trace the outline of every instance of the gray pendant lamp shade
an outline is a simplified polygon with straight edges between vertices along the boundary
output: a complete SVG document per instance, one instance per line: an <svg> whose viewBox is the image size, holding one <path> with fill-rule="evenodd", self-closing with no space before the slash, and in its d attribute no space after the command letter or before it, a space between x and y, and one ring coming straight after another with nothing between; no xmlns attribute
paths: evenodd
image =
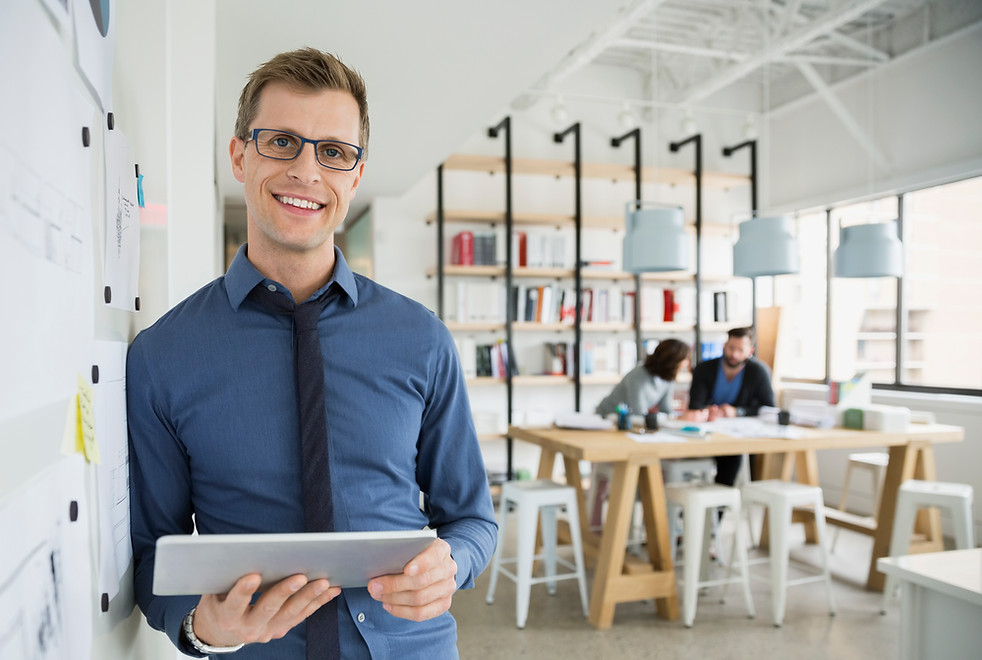
<svg viewBox="0 0 982 660"><path fill-rule="evenodd" d="M638 202L632 202L627 205L626 218L626 231L623 243L623 269L629 273L659 272L685 270L689 268L690 242L684 226L684 217L681 207L637 208Z"/></svg>
<svg viewBox="0 0 982 660"><path fill-rule="evenodd" d="M897 233L897 222L893 220L886 222L840 227L840 241L835 253L835 277L859 278L897 276L903 276L903 247Z"/></svg>
<svg viewBox="0 0 982 660"><path fill-rule="evenodd" d="M733 249L733 272L735 276L750 277L769 276L798 273L800 266L797 242L792 232L790 219L784 216L775 217L755 217L739 225L739 238Z"/></svg>

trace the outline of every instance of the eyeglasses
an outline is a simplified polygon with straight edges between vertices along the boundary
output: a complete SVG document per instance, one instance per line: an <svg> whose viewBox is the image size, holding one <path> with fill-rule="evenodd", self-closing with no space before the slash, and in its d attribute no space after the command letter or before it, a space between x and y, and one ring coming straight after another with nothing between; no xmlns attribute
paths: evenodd
<svg viewBox="0 0 982 660"><path fill-rule="evenodd" d="M306 143L313 145L317 162L326 168L343 171L351 171L356 167L363 155L363 149L358 146L335 140L311 140L295 134L279 130L258 128L253 130L251 140L255 142L257 153L264 157L280 160L292 160L298 157Z"/></svg>

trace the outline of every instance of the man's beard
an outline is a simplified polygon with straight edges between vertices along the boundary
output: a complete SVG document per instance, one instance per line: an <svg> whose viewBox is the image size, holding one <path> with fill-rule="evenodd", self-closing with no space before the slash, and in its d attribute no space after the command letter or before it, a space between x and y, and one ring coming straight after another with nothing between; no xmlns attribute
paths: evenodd
<svg viewBox="0 0 982 660"><path fill-rule="evenodd" d="M726 364L729 368L734 369L741 367L749 360L749 357L735 362L728 357L724 356L724 360Z"/></svg>

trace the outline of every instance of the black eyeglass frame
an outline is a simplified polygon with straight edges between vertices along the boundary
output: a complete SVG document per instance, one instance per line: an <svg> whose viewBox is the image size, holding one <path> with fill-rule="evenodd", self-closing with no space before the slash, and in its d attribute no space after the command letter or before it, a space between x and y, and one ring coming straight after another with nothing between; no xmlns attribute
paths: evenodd
<svg viewBox="0 0 982 660"><path fill-rule="evenodd" d="M276 160L291 161L299 157L303 150L304 145L308 143L312 145L316 161L323 167L337 171L351 171L355 169L362 160L364 151L362 147L342 141L333 139L313 140L285 130L262 128L254 128L251 136L245 142L251 141L255 144L257 154L263 157ZM258 137L259 133L265 131L269 131L294 137L301 141L296 154L292 157L288 158L267 155L260 151L258 145ZM327 143L344 145L355 149L357 154L355 161L350 168L343 168L327 165L320 160L319 153L317 148L319 143Z"/></svg>

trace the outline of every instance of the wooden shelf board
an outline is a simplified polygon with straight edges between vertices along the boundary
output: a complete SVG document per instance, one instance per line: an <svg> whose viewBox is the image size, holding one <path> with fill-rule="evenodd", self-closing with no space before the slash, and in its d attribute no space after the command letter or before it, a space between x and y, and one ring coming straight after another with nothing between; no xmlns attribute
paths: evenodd
<svg viewBox="0 0 982 660"><path fill-rule="evenodd" d="M497 277L506 275L504 266L478 266L446 265L444 268L444 276L451 276L480 277ZM437 273L437 268L431 268L426 271L427 277L435 277Z"/></svg>
<svg viewBox="0 0 982 660"><path fill-rule="evenodd" d="M581 375L580 379L581 385L616 385L623 377L614 373L606 373L604 374L589 374Z"/></svg>
<svg viewBox="0 0 982 660"><path fill-rule="evenodd" d="M694 324L688 323L679 323L649 322L642 322L642 332L661 332L665 333L670 332L685 332L694 331Z"/></svg>
<svg viewBox="0 0 982 660"><path fill-rule="evenodd" d="M506 328L504 322L470 323L464 323L453 321L445 322L446 327L452 332L493 332L502 331Z"/></svg>
<svg viewBox="0 0 982 660"><path fill-rule="evenodd" d="M476 223L494 225L505 224L504 211L496 210L449 209L444 211L444 222L465 223ZM539 213L512 213L513 225L526 227L537 226L563 228L575 225L575 217L571 214ZM624 216L601 216L583 215L582 224L585 229L604 229L621 232L624 228ZM703 222L702 236L730 236L734 229L729 225ZM685 228L688 233L694 235L695 231L694 219L687 219ZM426 224L436 223L436 212L431 212L425 218Z"/></svg>
<svg viewBox="0 0 982 660"><path fill-rule="evenodd" d="M545 267L519 267L513 269L513 276L524 278L550 278L555 279L572 278L575 274L575 270L571 268Z"/></svg>
<svg viewBox="0 0 982 660"><path fill-rule="evenodd" d="M534 332L538 331L555 332L571 331L575 328L572 323L546 323L522 321L515 321L512 325L512 330L520 332Z"/></svg>
<svg viewBox="0 0 982 660"><path fill-rule="evenodd" d="M482 386L504 384L506 379L501 378L487 377L468 377L466 380L467 385Z"/></svg>
<svg viewBox="0 0 982 660"><path fill-rule="evenodd" d="M624 332L633 330L633 323L627 322L608 322L604 323L588 322L581 323L581 330L585 332Z"/></svg>
<svg viewBox="0 0 982 660"><path fill-rule="evenodd" d="M515 158L512 161L512 173L537 175L555 177L572 177L575 171L571 161L539 159ZM453 154L443 164L444 170L471 171L494 173L504 172L504 158L497 156L490 156L467 154ZM630 182L634 182L634 167L630 165L588 162L582 165L582 178ZM665 183L670 185L693 184L695 180L693 171L679 168L656 168L648 166L642 168L642 180L648 182ZM721 172L703 171L703 185L727 189L749 184L749 176Z"/></svg>
<svg viewBox="0 0 982 660"><path fill-rule="evenodd" d="M683 282L685 283L694 282L695 274L691 271L671 271L667 272L658 272L644 273L640 276L643 282Z"/></svg>
<svg viewBox="0 0 982 660"><path fill-rule="evenodd" d="M513 385L528 386L555 386L573 383L571 379L564 375L519 375L512 378Z"/></svg>

